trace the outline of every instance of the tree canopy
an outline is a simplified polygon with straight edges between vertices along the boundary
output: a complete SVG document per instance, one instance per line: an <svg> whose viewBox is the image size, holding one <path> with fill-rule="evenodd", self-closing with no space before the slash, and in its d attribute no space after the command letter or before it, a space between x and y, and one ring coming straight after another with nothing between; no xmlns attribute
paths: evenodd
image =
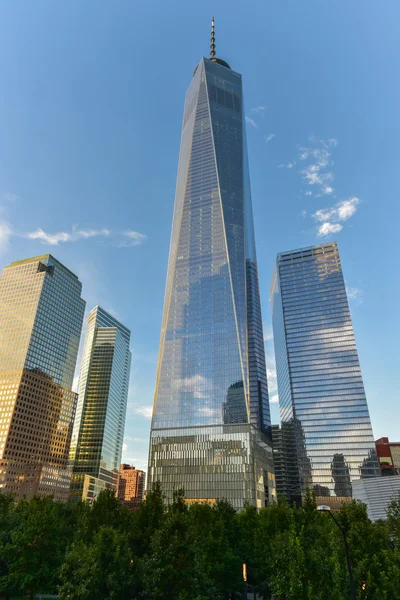
<svg viewBox="0 0 400 600"><path fill-rule="evenodd" d="M182 491L177 491L173 503L165 503L160 486L156 484L136 511L131 513L110 491L103 491L94 504L54 502L51 498L36 498L15 503L11 495L0 494L0 593L7 597L27 595L32 598L39 593L58 594L61 600L168 600L221 600L244 597L243 563L247 564L247 584L268 600L349 600L350 590L342 534L329 515L316 511L315 498L311 492L307 494L302 508L288 506L284 499L259 511L249 505L237 514L227 502L187 504ZM358 600L400 600L400 496L389 505L387 521L371 523L364 504L355 501L343 505L335 517L347 535Z"/></svg>

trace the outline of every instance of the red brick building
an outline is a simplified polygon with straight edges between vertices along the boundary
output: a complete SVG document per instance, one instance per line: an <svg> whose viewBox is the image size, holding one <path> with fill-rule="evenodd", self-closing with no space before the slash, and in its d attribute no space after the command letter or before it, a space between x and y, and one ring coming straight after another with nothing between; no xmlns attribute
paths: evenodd
<svg viewBox="0 0 400 600"><path fill-rule="evenodd" d="M135 467L128 464L121 464L118 489L118 498L131 509L135 510L144 498L146 474L144 471L136 469Z"/></svg>
<svg viewBox="0 0 400 600"><path fill-rule="evenodd" d="M375 442L382 476L400 475L400 442L395 443L391 443L387 437L382 437Z"/></svg>

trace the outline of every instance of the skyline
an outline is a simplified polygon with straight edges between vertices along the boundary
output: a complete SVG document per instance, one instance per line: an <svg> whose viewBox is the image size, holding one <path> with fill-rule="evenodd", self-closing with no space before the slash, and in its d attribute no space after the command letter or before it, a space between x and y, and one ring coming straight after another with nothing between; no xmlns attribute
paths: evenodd
<svg viewBox="0 0 400 600"><path fill-rule="evenodd" d="M394 441L400 437L396 416L396 296L399 283L390 275L396 247L390 236L397 206L384 197L395 186L394 171L398 149L388 147L398 129L398 117L388 101L387 116L368 113L384 94L377 83L386 52L390 55L390 34L373 63L367 46L361 43L370 31L358 30L353 47L345 34L356 18L355 8L342 9L348 17L343 25L334 20L324 45L320 32L313 32L311 47L301 47L302 58L315 69L312 84L308 83L306 65L297 71L295 15L289 15L287 33L278 28L280 9L270 7L266 33L260 19L251 20L252 39L249 35L250 26L240 19L240 6L233 18L204 5L200 12L183 6L178 19L168 22L168 32L162 32L162 6L140 9L151 13L153 27L162 34L154 52L140 32L135 42L131 39L132 11L124 2L113 14L100 6L93 22L89 22L90 7L78 7L81 18L76 37L77 47L64 56L74 11L42 3L34 10L5 9L1 44L13 60L0 59L5 69L5 97L0 102L0 119L6 124L6 141L0 148L0 223L1 267L15 260L50 252L80 277L88 311L98 304L113 313L132 330L132 373L125 442L128 446L122 460L146 469L149 420L142 416L152 406L176 172L184 91L202 54L208 56L208 33L210 14L216 13L217 51L243 74L246 91L245 103L259 269L265 337L270 338L269 285L277 253L337 238L350 299L352 316L375 437L387 436ZM362 65L348 90L349 74L341 72L329 49L345 53L339 42L349 44L350 57L360 59ZM272 340L267 338L269 381L273 424L279 420L271 359ZM301 21L306 32L335 14L326 7L316 7L309 28ZM45 14L66 18L66 25L51 32L40 28ZM174 60L174 77L170 80L167 67L160 69L161 42ZM308 84L300 88L310 106L306 107L295 92L290 107L284 96L303 78ZM173 40L185 21L190 23L179 42L187 48L184 53L176 53ZM11 39L20 23L26 39L25 49L15 47ZM165 113L160 110L158 90L167 88ZM371 134L380 146L380 169L372 149ZM331 92L342 85L342 95L322 97L326 84ZM322 111L313 113L313 97L324 100ZM373 80L374 99L360 98ZM141 65L139 50L142 43L148 60L146 69ZM321 56L312 60L314 43L322 44ZM143 78L135 96L134 68ZM94 35L93 48L84 44L84 32ZM317 236L317 228L334 231L334 237ZM113 45L103 41L109 20ZM158 135L146 140L146 122ZM157 165L157 181L149 180L149 170ZM157 70L156 86L145 71ZM39 68L44 55L53 69ZM93 68L99 52L103 69ZM361 45L366 56L358 56L355 42ZM266 78L257 80L256 73L261 68ZM385 252L384 260L377 254L381 245ZM283 45L292 37L290 52ZM138 460L136 449L145 445ZM285 66L287 76L276 73ZM396 63L395 49L389 59ZM392 130L386 127L392 115ZM35 66L35 79L29 76ZM324 77L327 68L331 81Z"/></svg>

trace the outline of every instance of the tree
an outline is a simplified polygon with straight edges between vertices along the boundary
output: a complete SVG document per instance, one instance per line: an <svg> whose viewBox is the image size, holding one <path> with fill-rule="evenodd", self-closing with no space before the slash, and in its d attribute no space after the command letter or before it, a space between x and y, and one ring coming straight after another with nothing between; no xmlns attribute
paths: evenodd
<svg viewBox="0 0 400 600"><path fill-rule="evenodd" d="M387 513L387 522L390 534L391 535L396 546L400 547L400 491L398 495L391 500L388 506Z"/></svg>
<svg viewBox="0 0 400 600"><path fill-rule="evenodd" d="M95 533L92 540L75 542L68 552L61 570L61 584L59 588L59 599L80 600L127 600L131 598L134 585L134 571L133 562L126 536L110 526L100 526L99 530Z"/></svg>
<svg viewBox="0 0 400 600"><path fill-rule="evenodd" d="M16 591L13 587L9 577L9 559L7 549L11 541L11 533L15 526L15 504L13 494L0 494L0 593L4 594L8 600L9 596L12 592Z"/></svg>
<svg viewBox="0 0 400 600"><path fill-rule="evenodd" d="M4 550L5 557L8 562L8 585L23 592L28 593L31 599L37 593L55 593L59 581L58 573L64 557L67 546L72 541L73 529L71 529L66 505L53 501L52 497L39 498L35 497L29 501L23 500L19 502L14 511L14 526Z"/></svg>

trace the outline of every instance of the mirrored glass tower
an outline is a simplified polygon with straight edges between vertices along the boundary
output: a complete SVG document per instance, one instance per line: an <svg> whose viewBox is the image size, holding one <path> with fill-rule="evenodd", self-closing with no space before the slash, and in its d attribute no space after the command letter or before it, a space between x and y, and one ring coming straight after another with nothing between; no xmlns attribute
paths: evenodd
<svg viewBox="0 0 400 600"><path fill-rule="evenodd" d="M159 480L167 497L171 497L175 488L184 487L187 500L215 500L223 497L239 508L247 501L260 507L275 494L271 446L271 431L262 326L246 147L245 124L241 75L216 56L213 27L210 59L203 58L195 71L186 96L168 269L151 434L148 479L149 485Z"/></svg>
<svg viewBox="0 0 400 600"><path fill-rule="evenodd" d="M69 456L69 463L73 471L69 497L73 500L85 500L95 498L101 490L107 488L117 490L125 424L131 360L130 344L130 330L111 315L97 305L89 315L78 385L79 397Z"/></svg>
<svg viewBox="0 0 400 600"><path fill-rule="evenodd" d="M337 243L330 243L278 254L276 267L271 288L271 300L273 312L273 326L281 422L281 447L284 457L286 495L299 503L307 487L314 490L317 496L327 498L324 502L333 506L352 495L352 480L379 475L379 468L351 318Z"/></svg>
<svg viewBox="0 0 400 600"><path fill-rule="evenodd" d="M67 468L68 455L78 395L71 390L72 386L86 301L81 298L82 284L74 273L49 254L10 263L3 271L0 280L0 490L9 491L18 497L38 495L53 495L56 500L66 500L70 483L70 474Z"/></svg>

